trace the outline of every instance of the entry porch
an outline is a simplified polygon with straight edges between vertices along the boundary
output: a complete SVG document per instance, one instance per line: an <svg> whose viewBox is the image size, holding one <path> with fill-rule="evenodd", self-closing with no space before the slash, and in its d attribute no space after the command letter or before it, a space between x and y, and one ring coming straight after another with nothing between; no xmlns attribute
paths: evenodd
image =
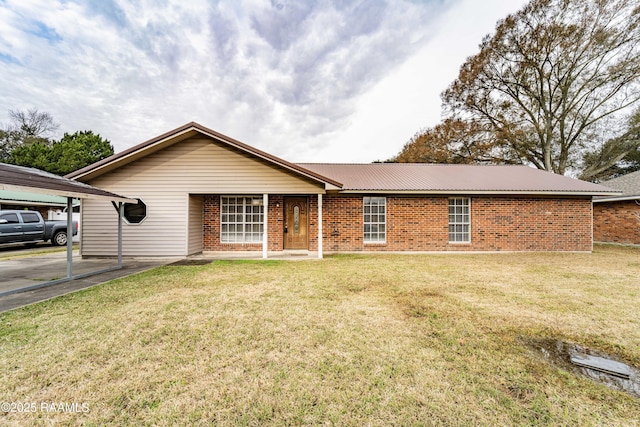
<svg viewBox="0 0 640 427"><path fill-rule="evenodd" d="M225 253L250 253L259 254L265 259L275 254L307 255L311 253L317 254L317 258L323 258L322 219L322 194L251 194L237 195L217 194L189 195L189 254L201 252L205 255L211 255Z"/></svg>

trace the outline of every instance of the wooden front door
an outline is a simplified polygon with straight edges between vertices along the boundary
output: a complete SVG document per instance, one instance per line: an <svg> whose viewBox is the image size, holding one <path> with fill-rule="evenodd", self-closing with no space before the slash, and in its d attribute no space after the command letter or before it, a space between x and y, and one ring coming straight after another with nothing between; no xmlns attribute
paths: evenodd
<svg viewBox="0 0 640 427"><path fill-rule="evenodd" d="M308 201L307 197L284 197L284 249L308 249Z"/></svg>

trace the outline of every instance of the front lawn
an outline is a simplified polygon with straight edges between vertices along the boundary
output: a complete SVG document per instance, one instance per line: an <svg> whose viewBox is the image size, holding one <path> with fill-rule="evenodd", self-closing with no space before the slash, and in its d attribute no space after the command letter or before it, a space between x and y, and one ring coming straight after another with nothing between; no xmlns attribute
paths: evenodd
<svg viewBox="0 0 640 427"><path fill-rule="evenodd" d="M219 261L203 266L168 266L0 315L0 409L10 408L15 412L0 412L0 425L304 425L377 426L400 425L639 425L640 399L597 383L547 361L535 343L562 340L612 354L618 360L640 368L640 249L598 245L593 254L361 255L332 256L320 261Z"/></svg>

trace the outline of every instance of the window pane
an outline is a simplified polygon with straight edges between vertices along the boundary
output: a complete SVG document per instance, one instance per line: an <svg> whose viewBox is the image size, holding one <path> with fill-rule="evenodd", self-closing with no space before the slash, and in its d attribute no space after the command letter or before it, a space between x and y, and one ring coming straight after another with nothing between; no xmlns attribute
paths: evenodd
<svg viewBox="0 0 640 427"><path fill-rule="evenodd" d="M123 216L126 222L130 224L138 224L142 222L146 218L147 214L147 206L140 199L136 199L139 201L135 204L131 203L125 203L123 207Z"/></svg>
<svg viewBox="0 0 640 427"><path fill-rule="evenodd" d="M386 240L386 197L374 197L368 196L363 198L363 235L365 244L374 242L379 243L384 243Z"/></svg>
<svg viewBox="0 0 640 427"><path fill-rule="evenodd" d="M221 241L227 243L237 243L258 242L262 241L264 214L262 197L243 197L235 196L231 197L225 196L220 198L221 206L221 213L220 217L221 225Z"/></svg>
<svg viewBox="0 0 640 427"><path fill-rule="evenodd" d="M470 198L451 198L449 201L448 213L449 211L449 241L453 243L466 243L470 242Z"/></svg>

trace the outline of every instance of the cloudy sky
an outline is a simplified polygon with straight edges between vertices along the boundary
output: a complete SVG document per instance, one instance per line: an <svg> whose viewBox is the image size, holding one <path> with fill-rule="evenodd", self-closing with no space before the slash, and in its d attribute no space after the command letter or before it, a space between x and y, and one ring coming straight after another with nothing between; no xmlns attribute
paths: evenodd
<svg viewBox="0 0 640 427"><path fill-rule="evenodd" d="M0 123L8 124L8 110L34 108L50 113L60 125L59 134L89 129L112 141L117 152L193 121L293 162L367 162L386 159L396 154L415 132L440 121L440 94L455 78L464 58L477 52L482 36L493 31L497 20L523 7L525 0L89 0L0 0Z"/></svg>

